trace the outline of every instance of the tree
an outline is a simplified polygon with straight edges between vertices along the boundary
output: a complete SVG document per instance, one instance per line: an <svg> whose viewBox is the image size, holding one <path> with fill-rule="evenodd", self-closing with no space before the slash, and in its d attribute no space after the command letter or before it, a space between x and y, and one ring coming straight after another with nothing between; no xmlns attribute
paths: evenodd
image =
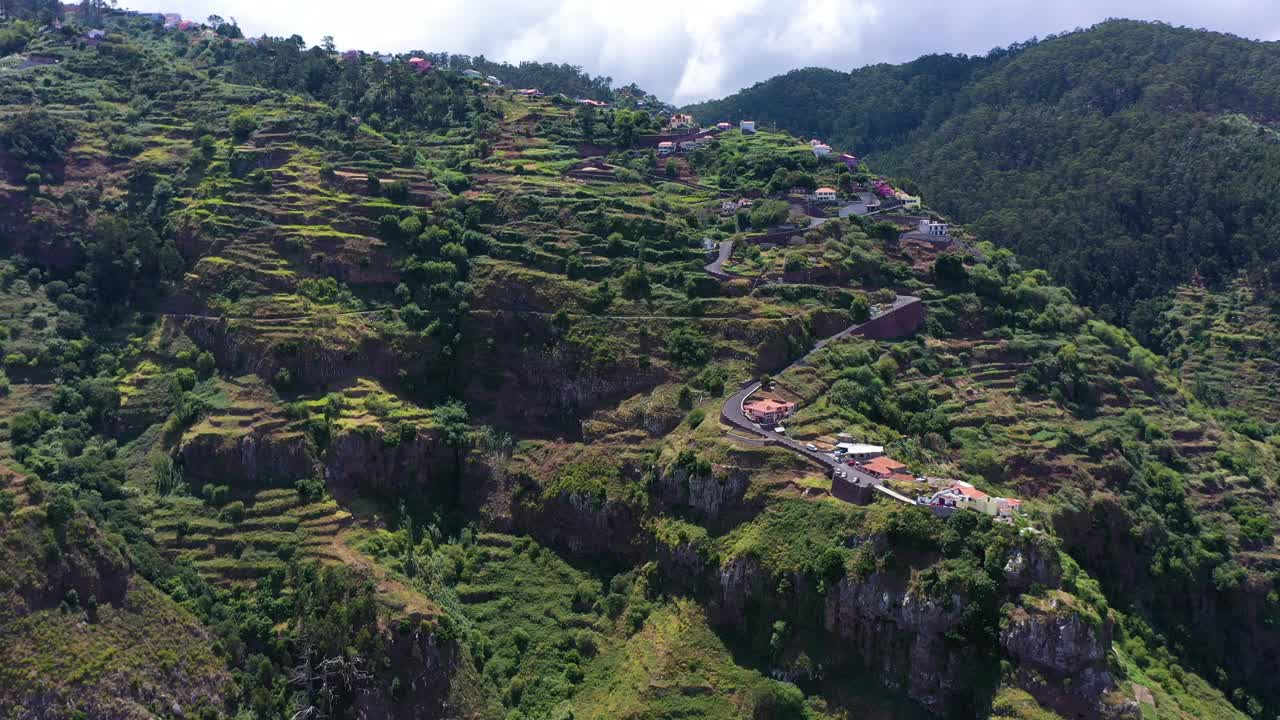
<svg viewBox="0 0 1280 720"><path fill-rule="evenodd" d="M11 155L18 160L25 162L46 162L61 161L76 137L76 132L70 123L42 109L32 109L20 113L12 117L0 130L0 140Z"/></svg>
<svg viewBox="0 0 1280 720"><path fill-rule="evenodd" d="M621 284L623 296L629 299L644 299L650 295L651 288L648 274L638 262L625 272L621 279Z"/></svg>
<svg viewBox="0 0 1280 720"><path fill-rule="evenodd" d="M582 131L584 139L589 142L594 138L596 121L596 111L594 107L586 104L581 104L576 111L578 122Z"/></svg>
<svg viewBox="0 0 1280 720"><path fill-rule="evenodd" d="M333 35L326 35L322 37L321 46L325 53L332 54L336 52L336 47Z"/></svg>

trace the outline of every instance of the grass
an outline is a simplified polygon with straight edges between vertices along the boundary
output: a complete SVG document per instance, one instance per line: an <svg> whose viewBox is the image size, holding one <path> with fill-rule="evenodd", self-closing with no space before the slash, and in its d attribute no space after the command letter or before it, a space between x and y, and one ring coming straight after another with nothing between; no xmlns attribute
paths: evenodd
<svg viewBox="0 0 1280 720"><path fill-rule="evenodd" d="M74 707L93 716L147 716L168 714L175 702L186 708L221 707L232 681L223 663L213 652L211 635L189 613L143 580L133 579L123 605L100 604L92 620L86 623L83 611L42 610L19 619L6 626L6 641L0 648L0 706L11 708L44 706L69 710Z"/></svg>

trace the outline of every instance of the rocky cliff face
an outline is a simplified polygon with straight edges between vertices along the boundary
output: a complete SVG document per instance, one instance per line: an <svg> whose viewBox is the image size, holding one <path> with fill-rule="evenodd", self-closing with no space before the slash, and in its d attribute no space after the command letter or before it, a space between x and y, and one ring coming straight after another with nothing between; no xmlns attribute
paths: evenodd
<svg viewBox="0 0 1280 720"><path fill-rule="evenodd" d="M561 548L576 556L612 559L625 562L639 560L646 545L642 532L642 515L636 508L619 500L607 499L602 502L582 494L571 493L542 498L536 486L525 485L522 497L512 503L512 519L515 527L535 537L539 542Z"/></svg>
<svg viewBox="0 0 1280 720"><path fill-rule="evenodd" d="M364 718L385 718L397 720L439 720L463 717L492 717L491 699L485 698L475 691L475 670L468 656L455 640L445 638L424 628L419 628L407 633L397 633L389 641L390 668L400 684L399 697L394 697L382 687L368 689L357 700L357 716Z"/></svg>
<svg viewBox="0 0 1280 720"><path fill-rule="evenodd" d="M316 461L305 436L300 433L259 432L250 430L242 434L232 435L216 432L193 432L183 439L178 450L187 477L194 480L213 482L224 482L248 479L270 479L289 483L316 474Z"/></svg>
<svg viewBox="0 0 1280 720"><path fill-rule="evenodd" d="M1071 608L1069 602L1051 597L1042 602L1027 603L1009 610L1000 629L1000 643L1007 655L1017 663L1020 683L1040 702L1072 717L1137 717L1136 706L1106 707L1104 697L1115 688L1115 680L1108 668L1107 657L1111 644L1112 630L1110 620L1095 624Z"/></svg>
<svg viewBox="0 0 1280 720"><path fill-rule="evenodd" d="M455 469L455 453L453 448L445 446L438 431L418 430L411 438L389 442L386 430L350 430L334 435L323 456L325 478L334 491L352 490L372 494L385 494L416 488L424 488L444 477L451 479Z"/></svg>
<svg viewBox="0 0 1280 720"><path fill-rule="evenodd" d="M705 477L691 474L684 468L673 467L659 475L657 485L658 499L666 509L678 507L689 512L699 520L717 527L726 524L752 510L745 498L749 482L748 474L735 468L725 476L710 475Z"/></svg>
<svg viewBox="0 0 1280 720"><path fill-rule="evenodd" d="M402 338L382 336L370 329L366 331L356 327L336 329L317 328L312 334L296 338L276 338L271 336L272 326L255 327L249 320L204 319L196 317L181 320L182 329L203 349L213 353L220 369L234 375L253 373L264 379L275 379L281 369L287 370L293 384L298 387L317 387L352 377L363 376L395 381L402 372L414 377L437 364L438 348L435 343L415 335Z"/></svg>

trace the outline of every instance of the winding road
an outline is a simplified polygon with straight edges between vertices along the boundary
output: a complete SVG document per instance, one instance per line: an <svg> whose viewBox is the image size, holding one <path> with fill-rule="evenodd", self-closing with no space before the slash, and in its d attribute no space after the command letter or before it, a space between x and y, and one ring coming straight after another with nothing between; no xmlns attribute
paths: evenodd
<svg viewBox="0 0 1280 720"><path fill-rule="evenodd" d="M901 501L914 504L912 500L883 487L883 480L844 464L827 453L811 450L803 443L792 438L772 432L753 422L744 412L743 406L747 399L760 388L761 383L757 381L749 384L730 397L723 405L721 415L723 421L742 430L769 438L771 442L778 444L818 464L828 472L843 471L847 473L849 483L873 487ZM886 315L892 315L911 305L921 302L918 297L898 295L892 304L866 322L853 325L838 333L817 342L809 352L776 374L781 375L797 367L807 366L814 355L832 342L857 333Z"/></svg>

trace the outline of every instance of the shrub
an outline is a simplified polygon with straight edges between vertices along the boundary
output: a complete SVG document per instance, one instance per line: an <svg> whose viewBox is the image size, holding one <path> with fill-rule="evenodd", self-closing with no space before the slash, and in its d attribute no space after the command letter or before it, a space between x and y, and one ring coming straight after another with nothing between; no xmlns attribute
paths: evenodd
<svg viewBox="0 0 1280 720"><path fill-rule="evenodd" d="M387 197L394 202L403 203L408 200L410 187L408 182L404 180L397 180L388 184L386 191Z"/></svg>
<svg viewBox="0 0 1280 720"><path fill-rule="evenodd" d="M20 161L27 162L49 162L62 160L66 150L74 143L76 132L70 123L41 109L37 109L18 114L0 129L0 139L10 154Z"/></svg>
<svg viewBox="0 0 1280 720"><path fill-rule="evenodd" d="M238 500L227 504L222 510L221 515L225 521L233 523L240 523L244 518L246 513L246 509L243 502Z"/></svg>
<svg viewBox="0 0 1280 720"><path fill-rule="evenodd" d="M709 357L711 350L710 343L705 335L691 328L678 328L670 333L668 339L667 350L673 363L684 366L697 366L705 363Z"/></svg>
<svg viewBox="0 0 1280 720"><path fill-rule="evenodd" d="M257 129L258 125L256 118L250 113L242 111L233 115L230 120L230 128L233 135L237 140L244 140Z"/></svg>

